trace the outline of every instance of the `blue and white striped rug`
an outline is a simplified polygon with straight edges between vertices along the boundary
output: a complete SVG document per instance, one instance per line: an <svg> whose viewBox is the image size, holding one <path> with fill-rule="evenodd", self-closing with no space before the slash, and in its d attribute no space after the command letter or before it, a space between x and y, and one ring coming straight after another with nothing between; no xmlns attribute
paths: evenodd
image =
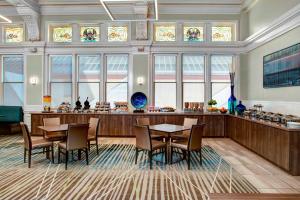
<svg viewBox="0 0 300 200"><path fill-rule="evenodd" d="M26 200L41 199L55 199L59 200L70 199L87 199L91 200L98 199L103 200L109 199L113 200L126 199L142 200L146 199L153 200L157 200L164 199L168 200L181 199L193 200L200 199L208 199L208 193L258 193L257 189L238 173L209 146L204 146L202 150L203 158L203 162L202 167L199 163L199 154L192 154L191 170L187 171L187 164L185 160L171 165L167 165L157 162L153 162L153 170L149 169L148 157L146 152L144 153L140 152L137 166L134 164L135 154L135 147L132 145L100 145L100 154L98 157L94 148L91 149L90 156L90 166L86 165L84 155L81 161L70 161L66 172L64 168L64 163L60 164L53 164L46 160L44 154L34 155L32 159L32 169L27 169L27 163L23 163L23 153L22 138L19 136L0 136L0 199ZM158 155L155 160L164 160ZM176 161L176 154L174 158Z"/></svg>

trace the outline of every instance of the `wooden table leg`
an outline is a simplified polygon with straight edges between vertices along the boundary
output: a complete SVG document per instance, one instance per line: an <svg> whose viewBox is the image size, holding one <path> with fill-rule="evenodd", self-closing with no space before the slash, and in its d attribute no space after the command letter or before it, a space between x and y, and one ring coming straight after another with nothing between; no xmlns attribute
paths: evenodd
<svg viewBox="0 0 300 200"><path fill-rule="evenodd" d="M78 160L81 160L81 150L78 150Z"/></svg>

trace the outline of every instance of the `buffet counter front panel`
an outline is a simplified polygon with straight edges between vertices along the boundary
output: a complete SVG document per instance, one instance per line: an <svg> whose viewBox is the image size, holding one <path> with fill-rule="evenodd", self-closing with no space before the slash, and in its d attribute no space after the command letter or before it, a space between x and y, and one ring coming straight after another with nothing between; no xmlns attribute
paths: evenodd
<svg viewBox="0 0 300 200"><path fill-rule="evenodd" d="M42 131L36 127L43 125L43 118L59 117L62 124L79 123L88 123L90 117L95 117L100 118L99 136L120 137L135 137L135 132L136 118L143 117L150 118L150 124L160 124L164 123L173 124L183 124L184 118L198 118L199 123L205 123L206 127L204 137L225 137L225 119L226 115L217 114L193 113L145 113L141 114L133 113L112 113L106 114L84 113L31 113L31 125L32 135L43 135Z"/></svg>

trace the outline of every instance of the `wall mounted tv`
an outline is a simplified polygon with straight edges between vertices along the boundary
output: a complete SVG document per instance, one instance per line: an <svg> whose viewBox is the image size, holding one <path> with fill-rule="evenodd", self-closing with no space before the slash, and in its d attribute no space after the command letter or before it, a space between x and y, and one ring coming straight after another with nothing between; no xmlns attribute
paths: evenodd
<svg viewBox="0 0 300 200"><path fill-rule="evenodd" d="M289 87L290 86L300 86L300 43L265 56L264 55L263 62L263 87L266 88Z"/></svg>

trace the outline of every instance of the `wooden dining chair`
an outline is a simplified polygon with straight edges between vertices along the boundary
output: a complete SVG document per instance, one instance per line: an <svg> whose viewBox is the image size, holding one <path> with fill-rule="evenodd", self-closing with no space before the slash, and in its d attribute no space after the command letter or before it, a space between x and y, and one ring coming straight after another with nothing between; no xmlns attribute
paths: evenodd
<svg viewBox="0 0 300 200"><path fill-rule="evenodd" d="M81 150L85 151L86 157L86 161L87 165L89 164L88 157L88 134L89 124L70 124L68 128L67 135L67 140L63 142L58 143L58 161L60 164L60 155L61 153L65 154L65 169L67 170L68 159L68 155L70 151L78 150L79 154Z"/></svg>
<svg viewBox="0 0 300 200"><path fill-rule="evenodd" d="M97 152L97 155L99 155L98 142L98 138L99 124L99 120L100 122L99 118L90 118L89 121L88 139L88 148L90 152L91 141L95 141L96 148Z"/></svg>
<svg viewBox="0 0 300 200"><path fill-rule="evenodd" d="M150 119L148 118L136 118L136 122L137 126L150 126ZM157 132L152 131L151 134L151 138L155 140L158 140L163 141L165 137L162 135L161 135Z"/></svg>
<svg viewBox="0 0 300 200"><path fill-rule="evenodd" d="M150 133L149 126L136 126L137 131L136 138L136 149L135 164L137 164L138 154L141 151L147 151L148 153L150 164L150 169L152 169L152 157L156 154L152 153L156 150L163 150L160 152L165 152L165 162L167 162L167 145L165 142L154 140L151 138Z"/></svg>
<svg viewBox="0 0 300 200"><path fill-rule="evenodd" d="M186 130L182 132L179 134L178 134L171 136L171 140L188 140L190 135L192 126L197 124L198 123L198 119L196 118L184 118L184 121L183 126L186 127L190 128L190 130Z"/></svg>
<svg viewBox="0 0 300 200"><path fill-rule="evenodd" d="M60 141L65 139L66 135L66 133L62 131L57 132L49 133L44 132L44 138L51 141ZM43 118L43 125L46 126L57 126L61 124L60 122L60 118Z"/></svg>
<svg viewBox="0 0 300 200"><path fill-rule="evenodd" d="M54 155L53 142L42 139L32 140L31 135L31 134L28 129L27 125L22 122L20 123L24 141L24 163L26 163L26 154L28 151L28 166L30 169L31 165L31 159L32 155L38 154L46 152L46 158L49 159L49 152L51 152L52 160L53 163L54 161ZM36 149L43 149L43 151L39 152L34 152L32 151Z"/></svg>
<svg viewBox="0 0 300 200"><path fill-rule="evenodd" d="M202 145L202 138L204 130L205 124L202 124L198 125L193 125L191 131L188 141L184 140L177 141L171 142L171 157L170 159L172 164L172 159L174 147L175 148L181 149L184 153L185 156L187 152L187 156L188 168L190 171L190 167L191 153L192 151L196 151L200 153L200 163L202 166L202 155L201 151Z"/></svg>

